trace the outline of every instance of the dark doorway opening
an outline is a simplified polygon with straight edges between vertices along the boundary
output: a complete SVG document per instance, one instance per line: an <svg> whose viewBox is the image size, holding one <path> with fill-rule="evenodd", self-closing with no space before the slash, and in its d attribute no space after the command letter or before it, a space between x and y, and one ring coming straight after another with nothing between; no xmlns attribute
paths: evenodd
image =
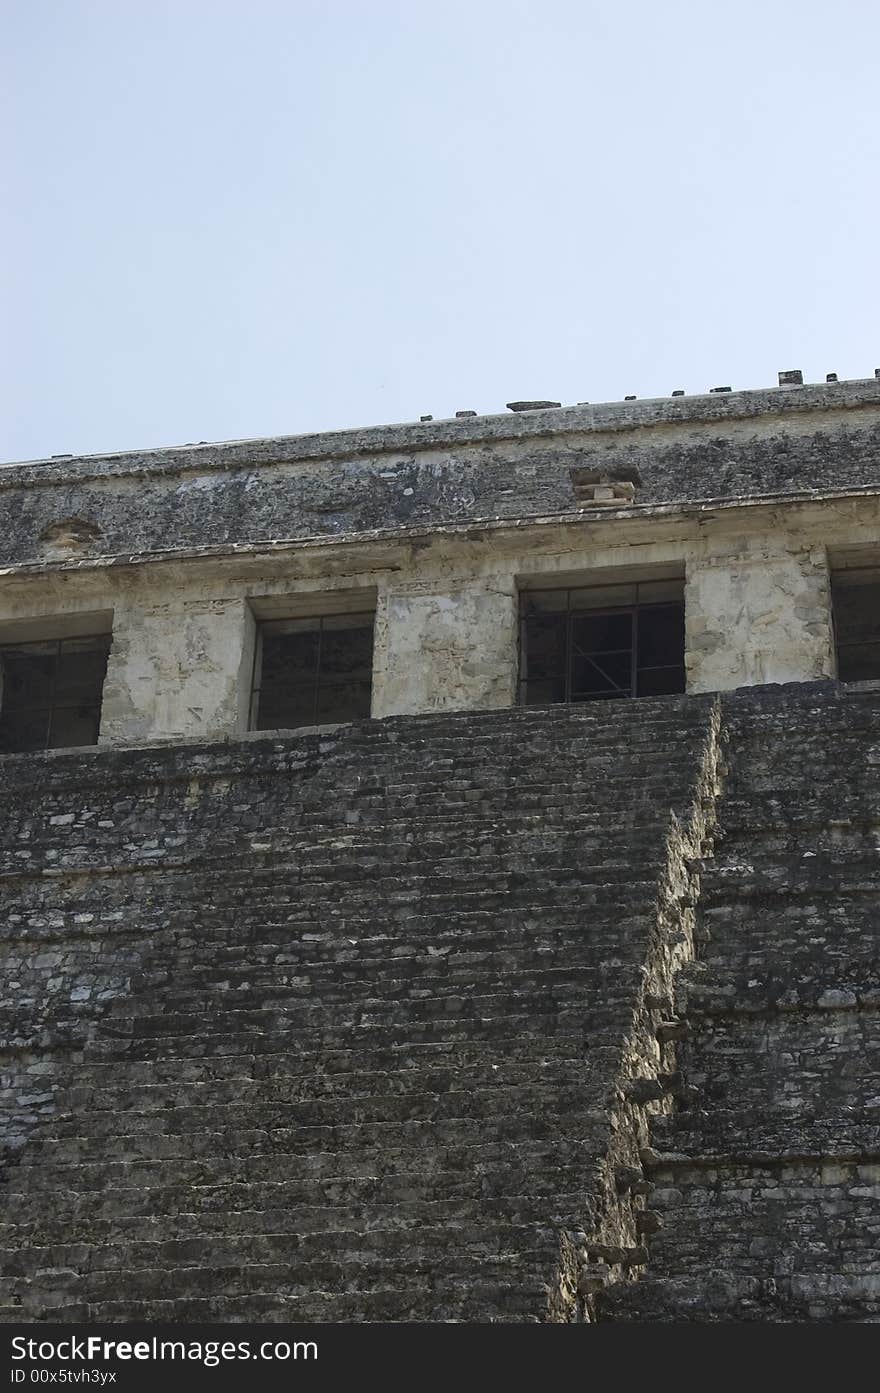
<svg viewBox="0 0 880 1393"><path fill-rule="evenodd" d="M259 730L292 729L306 726L339 723L369 718L371 706L374 613L366 612L264 622L259 627L251 703L250 728Z"/></svg>
<svg viewBox="0 0 880 1393"><path fill-rule="evenodd" d="M652 581L633 584L522 592L520 635L520 703L526 705L577 702L678 693L685 691L683 586L681 581Z"/></svg>
<svg viewBox="0 0 880 1393"><path fill-rule="evenodd" d="M880 680L880 567L843 571L832 575L833 612L838 676L841 681Z"/></svg>
<svg viewBox="0 0 880 1393"><path fill-rule="evenodd" d="M0 751L10 753L92 745L98 742L103 688L111 639L109 634L3 644L0 648L0 679L3 685L0 700Z"/></svg>

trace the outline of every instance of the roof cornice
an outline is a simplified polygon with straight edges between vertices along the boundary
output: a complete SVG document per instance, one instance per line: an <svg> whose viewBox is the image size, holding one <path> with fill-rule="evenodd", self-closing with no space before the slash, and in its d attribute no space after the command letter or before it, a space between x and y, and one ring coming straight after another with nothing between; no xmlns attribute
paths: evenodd
<svg viewBox="0 0 880 1393"><path fill-rule="evenodd" d="M594 404L412 423L403 423L312 434L193 444L128 452L60 457L0 465L0 489L81 483L88 479L131 476L144 478L189 472L218 472L283 464L350 460L365 456L419 452L587 434L608 434L681 426L855 411L880 407L880 381L877 377L840 382Z"/></svg>

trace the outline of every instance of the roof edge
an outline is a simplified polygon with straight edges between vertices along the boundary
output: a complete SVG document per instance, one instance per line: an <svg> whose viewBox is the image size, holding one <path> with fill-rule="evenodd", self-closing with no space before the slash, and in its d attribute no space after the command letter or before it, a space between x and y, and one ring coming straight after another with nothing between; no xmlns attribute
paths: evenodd
<svg viewBox="0 0 880 1393"><path fill-rule="evenodd" d="M225 441L76 456L55 456L39 460L15 461L0 465L0 488L81 481L90 477L163 474L342 459L404 451L409 452L581 433L613 433L701 422L715 422L880 407L880 377L839 382L788 386L594 404L584 403L572 406L422 422L399 423L310 434Z"/></svg>

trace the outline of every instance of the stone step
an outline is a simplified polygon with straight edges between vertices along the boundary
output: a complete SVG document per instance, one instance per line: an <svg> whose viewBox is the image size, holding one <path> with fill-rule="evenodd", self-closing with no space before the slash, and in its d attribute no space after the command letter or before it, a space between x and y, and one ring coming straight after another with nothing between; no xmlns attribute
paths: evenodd
<svg viewBox="0 0 880 1393"><path fill-rule="evenodd" d="M793 781L790 787L776 785L760 793L747 789L726 791L721 846L733 839L751 840L765 838L770 841L800 835L807 837L825 835L832 843L838 842L845 847L848 838L876 827L879 816L877 790L868 778L862 786L855 784L851 772L839 766L820 794L813 794Z"/></svg>
<svg viewBox="0 0 880 1393"><path fill-rule="evenodd" d="M313 1233L291 1232L200 1236L97 1244L86 1242L36 1247L17 1247L0 1250L0 1293L13 1294L40 1271L71 1272L68 1288L101 1283L114 1272L133 1277L144 1271L213 1270L254 1265L283 1264L295 1279L307 1266L399 1264L401 1271L421 1272L434 1256L439 1271L464 1268L469 1259L475 1270L515 1250L523 1252L536 1245L540 1254L551 1250L548 1276L552 1275L552 1262L558 1253L558 1230L544 1222L511 1223L505 1216L500 1221L468 1215L443 1219L442 1225L428 1224L406 1229L350 1226Z"/></svg>
<svg viewBox="0 0 880 1393"><path fill-rule="evenodd" d="M684 793L698 756L691 736L676 733L665 746L652 740L641 749L630 740L604 751L573 743L547 751L520 751L503 774L495 755L487 768L466 754L461 773L415 760L410 769L393 775L383 761L381 780L371 779L369 767L356 768L349 783L328 768L326 780L297 783L283 776L262 778L236 786L254 803L241 805L240 832L272 825L279 815L288 829L313 813L330 827L336 825L336 816L328 814L328 801L343 814L362 809L387 809L399 816L410 804L426 816L476 804L499 809L509 801L522 811L537 799L549 799L553 806L566 807L559 789L571 791L568 807L580 803L594 809L625 786L637 794L645 787L656 788L661 796L653 814L658 815L665 791ZM154 784L142 793L132 789L129 804L121 808L116 795L105 810L96 799L79 818L53 806L50 784L42 786L43 801L29 807L25 819L17 808L12 829L2 822L4 832L25 827L31 841L68 844L87 835L93 843L139 846L139 838L171 836L165 825L186 801L195 835L216 829L232 841L231 830L221 815L225 805L192 797L187 782L160 782L157 802ZM637 797L636 802L649 808L648 800ZM601 777L604 782L601 796L596 781ZM49 819L60 817L69 819L57 824ZM116 817L101 816L112 808ZM266 803L269 793L279 801Z"/></svg>
<svg viewBox="0 0 880 1393"><path fill-rule="evenodd" d="M520 964L515 962L444 967L444 960L430 959L418 970L401 977L398 960L390 959L385 973L376 968L375 959L362 963L349 961L319 974L313 970L271 988L261 981L236 988L217 982L210 991L203 987L165 991L155 986L142 994L117 998L110 1007L111 1032L117 1021L149 1021L193 1015L210 1018L221 1026L228 1014L235 1020L259 1016L258 1026L277 1010L288 1013L301 1003L322 1011L336 1005L349 1019L354 1008L372 1013L381 1003L429 1008L428 1003L448 1003L452 1013L463 992L492 994L505 988L525 997L546 992L551 1000L558 1000L558 989L580 989L588 1006L598 993L609 996L609 981L613 981L613 995L618 998L628 988L632 1000L640 984L637 964L619 964L613 978L607 967L581 966L575 960L567 965Z"/></svg>
<svg viewBox="0 0 880 1393"><path fill-rule="evenodd" d="M24 1187L10 1190L5 1203L4 1220L17 1228L39 1222L44 1232L57 1232L64 1224L137 1222L142 1218L161 1221L169 1231L178 1214L215 1217L251 1210L322 1213L326 1205L343 1217L348 1204L376 1197L378 1218L385 1218L387 1209L409 1202L425 1204L479 1196L488 1200L516 1194L539 1196L566 1193L577 1186L583 1205L591 1205L591 1177L583 1148L576 1145L570 1150L567 1136L549 1141L487 1142L475 1136L465 1145L387 1151L381 1142L354 1152L316 1151L283 1168L259 1159L252 1168L231 1157L212 1163L213 1181L202 1167L177 1170L149 1163L107 1176L105 1185L95 1186L93 1176L69 1167L53 1194L52 1215L47 1215L39 1194Z"/></svg>
<svg viewBox="0 0 880 1393"><path fill-rule="evenodd" d="M9 783L10 788L39 792L39 799L9 809L5 818L27 816L32 826L80 825L76 816L71 824L50 824L46 820L54 798L69 803L74 789L84 810L116 813L106 819L124 827L133 807L159 796L158 809L185 800L203 816L213 813L209 797L220 786L234 786L250 797L264 790L282 786L292 799L311 804L319 793L335 790L346 798L406 795L420 777L433 790L448 784L453 793L479 782L492 791L515 783L521 771L540 773L548 768L572 768L577 776L583 767L650 764L685 747L695 756L705 736L704 723L648 723L592 733L579 729L538 730L483 741L465 732L449 742L407 749L387 742L367 752L354 745L343 759L324 754L298 764L281 754L280 760L253 745L232 765L225 761L222 746L213 746L203 769L188 769L184 750L177 749L170 761L166 751L150 772L120 769L118 752L104 751L91 777L81 777L85 762L71 761L74 778L59 777L60 763L53 760L38 783L27 782ZM110 768L126 794L114 797L105 777ZM3 761L7 777L23 773Z"/></svg>
<svg viewBox="0 0 880 1393"><path fill-rule="evenodd" d="M436 922L437 932L377 932L355 935L352 930L295 938L287 934L287 944L263 944L256 955L250 944L244 961L241 945L230 945L225 951L212 948L210 960L204 961L194 946L189 956L180 955L171 966L160 953L132 972L127 988L134 1000L154 991L166 1005L176 995L190 997L197 992L207 993L213 1002L219 990L230 1000L237 993L265 991L270 994L320 992L346 974L355 983L365 974L397 981L403 989L447 980L453 983L466 973L469 981L541 971L551 973L570 967L598 978L609 976L609 966L594 963L598 935L580 918L566 925L560 916L547 916L547 921L539 926L498 925L494 932L470 925L450 925L448 920ZM646 931L643 920L622 925L614 969L630 956Z"/></svg>
<svg viewBox="0 0 880 1393"><path fill-rule="evenodd" d="M479 1027L500 1018L532 1012L570 1017L576 1013L583 1024L610 1019L613 1014L604 1010L602 998L586 998L584 987L596 979L580 979L586 969L573 969L569 978L562 973L535 974L534 984L516 977L500 984L476 982L470 993L438 990L421 998L391 1001L379 995L352 1000L342 1012L336 1000L290 998L264 1009L217 1009L177 1014L171 1011L109 1017L99 1022L93 1048L108 1044L137 1044L182 1035L202 1041L215 1034L248 1036L274 1031L287 1032L300 1031L303 1042L320 1037L326 1029L355 1029L417 1026L442 1019L473 1020Z"/></svg>
<svg viewBox="0 0 880 1393"><path fill-rule="evenodd" d="M105 949L89 947L100 934L90 934L82 949L84 970L101 970L104 960L114 971L109 984L126 982L130 975L179 961L184 967L215 964L218 968L277 960L285 952L289 961L314 960L360 944L400 958L438 946L466 946L472 935L481 946L491 921L496 920L495 947L505 944L509 936L513 950L526 941L558 938L562 942L601 936L613 948L613 927L604 916L607 907L629 936L647 927L646 913L652 911L659 885L653 882L547 890L544 905L537 884L515 894L499 891L459 895L457 905L447 896L400 895L377 913L369 899L356 903L302 903L292 899L240 907L237 912L203 905L191 916L182 905L176 927L141 925L141 937L131 927L128 946L104 937ZM51 953L65 945L53 929L44 936L29 930L23 946L30 945L32 952Z"/></svg>
<svg viewBox="0 0 880 1393"><path fill-rule="evenodd" d="M653 1278L650 1274L636 1282L615 1284L606 1288L601 1297L600 1320L666 1323L768 1322L772 1323L861 1322L880 1319L880 1273L839 1274L832 1259L822 1274L798 1274L783 1278L761 1275L729 1275L714 1257L713 1266L694 1276Z"/></svg>
<svg viewBox="0 0 880 1393"><path fill-rule="evenodd" d="M209 1186L240 1182L269 1183L317 1175L363 1173L371 1175L399 1169L411 1174L485 1164L532 1164L532 1157L556 1157L555 1165L570 1164L573 1156L589 1156L589 1147L607 1130L607 1120L602 1113L587 1113L567 1119L563 1127L557 1117L509 1118L492 1131L492 1142L486 1142L480 1128L417 1120L401 1127L385 1124L341 1124L334 1128L300 1129L297 1134L278 1138L278 1151L264 1155L253 1152L244 1141L240 1153L228 1153L206 1144L203 1158L149 1158L117 1162L23 1164L25 1157L9 1170L7 1181L8 1215L13 1215L15 1197L45 1205L45 1193L53 1193L53 1210L62 1192L125 1189L175 1188L183 1184Z"/></svg>
<svg viewBox="0 0 880 1393"><path fill-rule="evenodd" d="M547 1300L546 1279L518 1273L515 1283L481 1280L478 1275L460 1279L439 1276L422 1288L377 1285L368 1293L320 1289L303 1296L265 1292L241 1296L221 1294L198 1298L142 1300L133 1299L109 1300L97 1304L60 1298L57 1303L38 1305L40 1321L56 1323L118 1322L131 1323L251 1323L288 1324L386 1322L480 1321L490 1309L493 1322L537 1322L546 1318ZM0 1323L21 1324L21 1305L0 1303Z"/></svg>
<svg viewBox="0 0 880 1393"><path fill-rule="evenodd" d="M316 1234L346 1230L363 1221L363 1206L370 1206L370 1229L402 1232L428 1224L468 1225L475 1231L484 1223L533 1221L536 1215L548 1214L556 1225L580 1228L594 1221L595 1199L586 1191L583 1168L525 1171L521 1168L500 1167L481 1176L455 1170L422 1176L345 1177L263 1184L183 1187L142 1191L64 1192L65 1210L40 1219L26 1218L0 1224L0 1248L16 1249L51 1244L123 1244L133 1241L163 1242L176 1239L273 1233Z"/></svg>
<svg viewBox="0 0 880 1393"><path fill-rule="evenodd" d="M386 1073L398 1078L425 1067L459 1070L503 1068L512 1064L528 1066L534 1063L555 1068L559 1061L578 1069L587 1058L589 1068L614 1067L620 1056L620 1040L604 1046L591 1036L588 1049L583 1034L541 1038L531 1032L488 1039L408 1041L401 1045L331 1049L305 1061L298 1043L292 1051L273 1050L269 1041L263 1052L240 1051L218 1056L175 1058L171 1056L141 1061L126 1060L124 1077L117 1063L97 1060L92 1056L58 1075L59 1088L82 1087L115 1096L115 1090L139 1089L143 1085L171 1086L218 1080L279 1080L287 1087L291 1079L326 1077L328 1086L350 1087L353 1074L357 1081Z"/></svg>
<svg viewBox="0 0 880 1393"><path fill-rule="evenodd" d="M815 850L809 837L798 842L791 851L781 852L771 846L766 848L759 840L745 848L742 837L728 837L719 840L712 859L703 863L701 869L706 882L704 890L708 893L741 875L746 882L751 878L766 881L771 889L775 882L784 878L791 879L793 888L803 883L812 884L819 890L849 891L851 881L857 886L865 876L875 876L880 868L880 848L876 845L851 849L842 846L821 850Z"/></svg>
<svg viewBox="0 0 880 1393"><path fill-rule="evenodd" d="M397 843L378 837L368 845L330 847L326 841L306 853L302 834L270 842L257 833L244 847L240 835L225 851L213 831L209 838L211 852L201 853L193 839L185 847L157 845L155 838L123 851L116 848L29 848L26 860L16 853L6 862L0 862L0 878L7 896L15 895L25 904L28 896L47 891L46 875L80 877L92 874L100 885L108 877L125 875L133 878L115 887L125 893L135 882L134 877L157 877L202 878L233 887L253 875L268 878L277 866L290 877L297 875L309 883L331 874L344 880L359 869L372 870L371 864L400 865L402 874L431 874L435 862L441 862L439 869L485 869L487 858L498 857L502 868L539 856L553 859L568 848L577 861L593 854L592 842L599 837L594 824L574 827L570 818L564 822L555 803L545 800L535 806L533 823L522 823L522 846L512 834L504 854L486 837L474 856L474 844L479 842L476 825L486 830L488 818L474 819L470 838L460 818L457 839L445 843L446 857L438 856L440 837L434 843L428 835L437 829L410 822L411 839ZM649 845L650 835L643 822L632 841ZM615 838L594 847L597 858L615 847ZM615 807L605 807L606 822L618 821ZM671 799L663 808L667 823L672 807ZM623 795L631 804L636 795ZM539 835L535 822L543 824ZM543 850L536 844L540 834Z"/></svg>
<svg viewBox="0 0 880 1393"><path fill-rule="evenodd" d="M525 793L508 809L497 797L483 807L451 805L442 816L429 816L421 802L418 810L399 810L397 822L389 822L388 810L380 810L374 825L350 821L328 829L305 826L290 813L285 829L262 826L239 834L227 846L214 828L206 830L203 848L196 837L187 837L186 844L151 832L125 846L96 844L90 833L83 833L82 844L73 844L69 836L42 846L29 837L25 847L14 851L0 864L7 893L21 879L52 873L106 873L108 869L134 874L220 874L226 878L268 865L279 856L309 866L324 861L335 866L380 852L391 859L405 855L414 859L442 852L450 859L476 841L494 853L517 851L516 830L536 848L553 838L575 843L579 836L599 850L614 846L614 838L607 835L609 824L647 841L652 836L652 823L663 827L678 800L667 779L655 793L642 780L606 792L604 799L572 789L564 802L558 790L565 785L560 777L552 794ZM507 821L509 835L506 849L499 845L499 828Z"/></svg>
<svg viewBox="0 0 880 1393"><path fill-rule="evenodd" d="M651 1116L651 1146L659 1157L652 1166L660 1176L702 1167L728 1168L748 1164L762 1165L809 1159L847 1160L861 1157L865 1163L880 1158L880 1103L870 1108L832 1108L810 1112L777 1109L763 1114L753 1107L698 1109L666 1115Z"/></svg>
<svg viewBox="0 0 880 1393"><path fill-rule="evenodd" d="M322 937L344 932L343 926L352 920L372 928L374 935L399 918L424 920L437 915L467 916L461 927L466 933L471 915L539 912L572 914L585 905L630 905L631 915L654 902L663 864L644 862L637 880L616 867L598 867L591 871L576 868L539 873L509 871L464 877L378 877L344 885L331 881L308 884L286 879L282 870L271 886L254 881L249 892L229 893L225 911L214 912L212 902L180 906L177 932L185 941L203 942L202 931L228 939L237 915L243 954L251 942L260 943L265 925L276 925L275 934L303 921L309 927L317 920L323 924ZM211 960L207 943L203 960ZM449 920L450 934L459 926Z"/></svg>
<svg viewBox="0 0 880 1393"><path fill-rule="evenodd" d="M0 1303L20 1300L23 1314L39 1318L44 1308L68 1302L113 1302L124 1292L128 1300L247 1295L268 1292L283 1296L305 1296L314 1290L325 1290L337 1285L348 1294L368 1294L375 1288L394 1283L404 1290L416 1288L431 1289L438 1278L494 1280L498 1285L515 1287L524 1281L552 1280L560 1241L551 1231L545 1237L535 1225L522 1230L504 1224L496 1230L486 1228L469 1237L444 1230L429 1230L417 1238L409 1233L402 1244L399 1235L339 1235L347 1244L337 1252L330 1243L333 1234L322 1237L327 1249L322 1255L320 1239L313 1248L296 1246L292 1236L284 1236L291 1250L283 1257L214 1263L203 1258L195 1265L163 1265L81 1273L67 1269L39 1271L34 1285L25 1278L0 1277Z"/></svg>
<svg viewBox="0 0 880 1393"><path fill-rule="evenodd" d="M461 877L378 876L348 883L343 893L337 881L302 882L286 875L282 866L270 885L255 877L239 898L250 918L250 933L259 928L261 913L288 907L299 915L313 914L320 909L332 920L368 910L377 921L376 905L386 896L391 904L418 901L420 913L441 911L444 907L451 912L510 908L518 895L530 906L539 902L536 891L546 895L547 910L560 906L572 909L572 892L598 902L613 896L630 900L655 893L657 864L641 866L639 879L633 879L619 867L598 868L593 872L576 866L565 872L555 870L546 878L524 871L489 872L463 883ZM231 887L227 903L236 891Z"/></svg>
<svg viewBox="0 0 880 1393"><path fill-rule="evenodd" d="M473 907L457 919L433 905L424 912L417 902L384 909L378 916L374 905L331 919L317 907L303 910L293 903L266 906L247 923L239 907L203 903L190 909L181 903L160 922L147 914L125 926L130 944L119 942L123 931L97 918L82 931L84 943L98 937L108 946L120 980L158 970L170 976L179 961L189 969L228 971L230 964L242 968L285 960L332 961L335 953L356 943L384 958L393 949L396 956L426 951L432 946L488 948L495 952L510 945L511 950L544 942L574 943L601 934L613 942L613 926L594 915L585 917L579 898L558 897L555 904L542 904L537 885L531 894L520 895L495 909ZM77 937L30 917L20 930L24 946L43 955ZM618 919L626 936L644 929L644 918ZM88 947L89 959L100 958L101 950Z"/></svg>
<svg viewBox="0 0 880 1393"><path fill-rule="evenodd" d="M650 1277L693 1271L712 1262L712 1254L723 1254L727 1273L751 1274L757 1269L768 1276L785 1277L796 1271L801 1275L826 1272L831 1261L840 1274L857 1275L877 1267L877 1233L880 1226L880 1187L817 1186L806 1199L795 1196L785 1182L772 1189L746 1183L737 1186L729 1182L721 1189L714 1185L690 1186L676 1193L676 1202L663 1209L652 1194L651 1207L664 1213L668 1223L650 1239Z"/></svg>
<svg viewBox="0 0 880 1393"><path fill-rule="evenodd" d="M384 956L390 950L421 951L438 944L454 947L489 942L494 949L557 939L565 943L590 935L613 941L613 926L596 913L584 914L585 901L591 910L621 901L620 886L590 888L588 893L581 887L578 894L554 894L542 902L537 884L516 896L494 895L487 906L476 901L456 916L441 908L441 900L422 905L417 899L377 908L360 905L345 905L342 913L330 915L337 905L303 907L294 901L264 904L250 921L230 906L204 906L178 923L174 945L187 963L227 965L231 962L250 964L285 951L298 955L324 955L351 945L352 938ZM149 944L133 962L147 972L157 965L168 967L169 937L163 930L152 930ZM644 928L644 895L656 898L657 882L650 882L636 890L632 912L618 919L628 937Z"/></svg>
<svg viewBox="0 0 880 1393"><path fill-rule="evenodd" d="M31 1141L8 1179L9 1193L53 1190L60 1184L95 1187L102 1176L122 1177L126 1169L155 1183L157 1173L165 1185L175 1166L199 1165L203 1182L229 1162L266 1161L268 1178L283 1178L282 1170L310 1151L341 1150L352 1154L379 1144L399 1150L472 1145L481 1133L479 1116L453 1114L430 1119L420 1116L360 1122L304 1123L296 1126L206 1130L193 1135L137 1133L112 1146L81 1137ZM546 1105L540 1115L491 1115L493 1137L506 1142L551 1141L554 1136L567 1137L574 1146L579 1138L599 1132L608 1125L608 1109L587 1104L567 1111Z"/></svg>
<svg viewBox="0 0 880 1393"><path fill-rule="evenodd" d="M407 1049L434 1044L464 1045L481 1041L499 1048L512 1037L529 1038L532 1049L542 1049L545 1039L568 1038L581 1047L617 1046L624 1023L620 1014L593 1006L587 1011L582 1002L553 1009L542 1001L539 1009L530 1009L527 1001L519 1011L493 1009L489 1015L477 1015L477 1003L471 1001L470 1013L416 1021L407 1015L399 1024L373 1021L350 1024L332 1022L313 1028L306 1039L301 1025L276 1021L271 1030L244 1034L240 1031L212 1032L201 1037L190 1032L175 1036L99 1038L89 1042L89 1063L112 1062L117 1068L124 1063L126 1070L139 1061L198 1060L219 1056L274 1055L284 1051L325 1052Z"/></svg>
<svg viewBox="0 0 880 1393"><path fill-rule="evenodd" d="M84 1117L80 1113L58 1112L29 1151L34 1158L57 1154L62 1142L69 1140L82 1149L100 1150L108 1159L140 1141L153 1144L191 1139L196 1145L201 1134L216 1132L234 1137L239 1131L251 1130L257 1139L263 1134L296 1133L299 1128L336 1126L341 1112L339 1095L316 1099L243 1101L223 1106L187 1107L179 1104L160 1111L113 1113L109 1110ZM555 1079L541 1084L473 1089L454 1088L444 1092L377 1092L345 1095L345 1110L361 1124L384 1123L395 1124L413 1121L494 1120L510 1111L582 1114L584 1110L612 1104L613 1091L604 1080L594 1077L563 1086Z"/></svg>
<svg viewBox="0 0 880 1393"><path fill-rule="evenodd" d="M513 707L503 710L417 715L353 723L336 732L316 731L259 735L221 744L190 744L174 747L176 777L182 780L253 772L253 765L289 774L333 764L334 769L380 756L387 760L429 755L436 760L460 758L463 750L508 750L512 758L537 742L554 749L566 738L578 738L595 742L608 736L637 739L646 732L683 731L701 728L714 703L711 698L681 696L639 700L639 722L633 723L630 703L608 703L575 706ZM9 778L18 786L54 779L98 777L109 753L115 766L132 780L140 776L153 778L169 765L165 749L147 746L140 749L78 752L76 756L57 755L50 760L9 762ZM821 713L825 721L831 723L839 713L826 703ZM855 720L856 712L848 711L845 719ZM731 706L731 720L739 715Z"/></svg>
<svg viewBox="0 0 880 1393"><path fill-rule="evenodd" d="M850 1012L862 1009L869 1014L880 1008L880 965L866 944L860 944L861 951L850 956L837 952L826 957L793 956L785 965L755 956L758 960L735 961L725 973L723 959L701 975L694 967L675 987L678 1014L686 1014L695 1034L722 1027L713 1018L731 1016L739 1018L751 1015L770 1016L780 1013L798 1012L800 1018L806 1013ZM828 1019L822 1030L835 1030L837 1023Z"/></svg>
<svg viewBox="0 0 880 1393"><path fill-rule="evenodd" d="M193 1082L177 1077L173 1082L127 1085L127 1080L108 1079L102 1087L82 1082L64 1091L63 1100L70 1113L55 1112L55 1120L60 1124L66 1117L96 1116L104 1112L146 1119L168 1111L193 1108L213 1109L240 1106L259 1109L311 1100L339 1103L341 1096L351 1107L380 1096L443 1096L456 1092L499 1094L514 1089L547 1090L580 1087L588 1091L596 1086L595 1070L602 1061L593 1059L589 1066L583 1057L570 1060L536 1059L529 1063L513 1063L504 1057L496 1062L490 1057L460 1064L452 1058L443 1067L404 1067L395 1072L365 1073L359 1067L353 1080L351 1070L331 1073L320 1067L309 1073L300 1057L288 1059L289 1074L269 1079L254 1079L251 1074Z"/></svg>

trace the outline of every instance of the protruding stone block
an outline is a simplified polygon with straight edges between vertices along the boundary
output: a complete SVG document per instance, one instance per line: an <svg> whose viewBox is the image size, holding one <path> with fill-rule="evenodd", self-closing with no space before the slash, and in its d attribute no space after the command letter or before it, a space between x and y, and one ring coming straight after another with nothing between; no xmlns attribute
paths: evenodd
<svg viewBox="0 0 880 1393"><path fill-rule="evenodd" d="M662 1043L680 1040L686 1037L689 1032L689 1027L687 1022L683 1020L667 1020L659 1022L655 1032L657 1039Z"/></svg>
<svg viewBox="0 0 880 1393"><path fill-rule="evenodd" d="M666 1090L657 1079L641 1078L636 1078L629 1081L624 1087L624 1095L629 1102L639 1105L662 1098Z"/></svg>
<svg viewBox="0 0 880 1393"><path fill-rule="evenodd" d="M649 1210L643 1210L636 1215L635 1222L636 1231L641 1235L651 1235L657 1233L663 1226L663 1220L659 1215Z"/></svg>
<svg viewBox="0 0 880 1393"><path fill-rule="evenodd" d="M569 470L576 500L580 506L611 505L625 505L634 501L636 487L643 483L637 467L626 465L616 465L612 468L602 468L574 466Z"/></svg>

